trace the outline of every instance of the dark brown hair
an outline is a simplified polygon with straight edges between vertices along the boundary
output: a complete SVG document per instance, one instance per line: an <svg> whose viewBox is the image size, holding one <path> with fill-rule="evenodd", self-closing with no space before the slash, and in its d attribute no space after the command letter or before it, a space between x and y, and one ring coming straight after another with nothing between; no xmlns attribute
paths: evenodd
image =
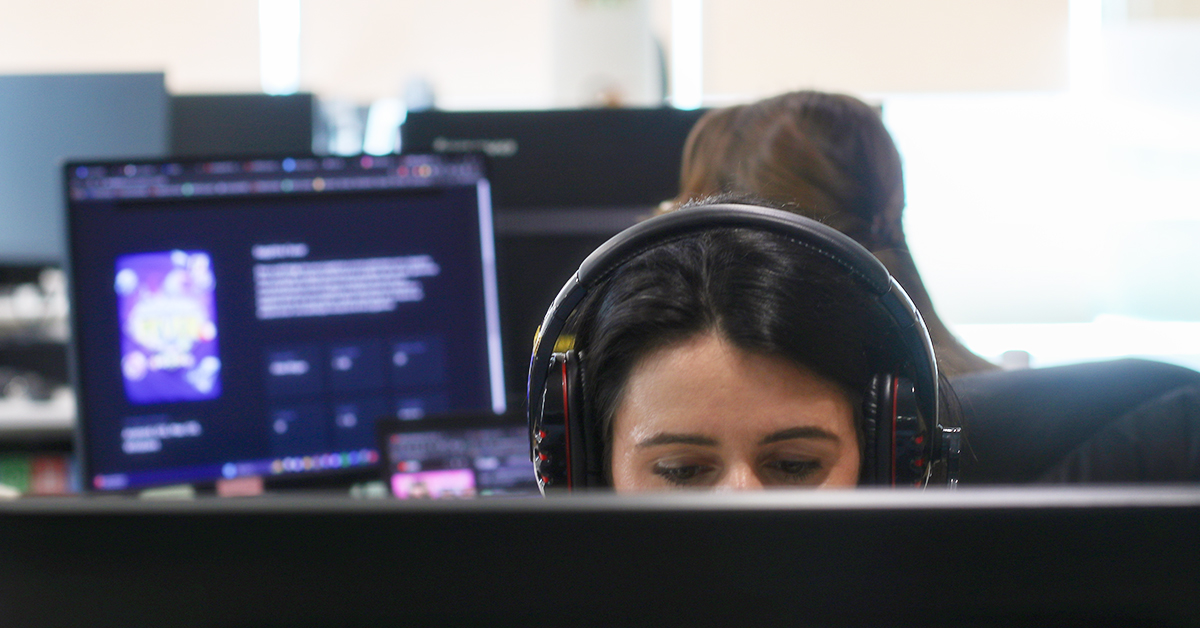
<svg viewBox="0 0 1200 628"><path fill-rule="evenodd" d="M649 354L704 333L714 333L744 351L780 357L816 372L840 385L853 400L866 391L873 375L886 372L904 373L907 353L888 314L857 280L825 253L775 234L743 229L724 228L683 237L649 248L616 268L576 309L571 323L583 370L584 413L600 441L605 443L606 476L611 456L612 421L633 368Z"/></svg>

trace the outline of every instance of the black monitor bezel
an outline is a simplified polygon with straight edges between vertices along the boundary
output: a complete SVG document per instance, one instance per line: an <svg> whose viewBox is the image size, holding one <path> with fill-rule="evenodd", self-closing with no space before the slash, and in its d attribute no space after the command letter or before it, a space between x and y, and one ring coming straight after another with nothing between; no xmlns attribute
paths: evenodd
<svg viewBox="0 0 1200 628"><path fill-rule="evenodd" d="M63 198L66 253L62 266L67 283L68 300L76 303L76 285L74 269L75 247L74 201L71 197L70 178L77 168L99 166L109 168L129 164L163 166L170 164L196 164L208 162L250 162L332 158L350 161L382 157L398 158L431 157L437 159L474 160L481 171L480 180L490 189L490 164L486 154L475 152L445 154L427 153L406 153L402 155L321 155L313 153L259 154L248 153L195 155L170 157L150 156L119 158L71 158L64 161L60 169ZM69 310L70 339L67 344L67 371L75 396L75 419L71 440L82 492L110 495L131 495L154 491L161 486L144 486L99 490L92 486L89 480L91 471L84 404L85 394L80 369L77 343L80 333L80 309L72 306ZM343 491L354 485L379 479L381 464L377 463L355 467L276 475L262 476L264 490L326 490ZM186 483L196 495L216 494L221 477ZM294 192L290 193L258 193L253 197L267 199L323 194L315 192ZM489 211L492 216L492 234L495 239L495 209L489 197ZM361 191L365 194L387 194L388 190ZM189 202L185 197L177 202Z"/></svg>

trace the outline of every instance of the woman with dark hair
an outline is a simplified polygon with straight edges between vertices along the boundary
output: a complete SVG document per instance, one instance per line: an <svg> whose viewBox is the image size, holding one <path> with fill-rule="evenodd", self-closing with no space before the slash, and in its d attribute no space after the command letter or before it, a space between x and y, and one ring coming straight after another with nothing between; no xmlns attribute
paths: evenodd
<svg viewBox="0 0 1200 628"><path fill-rule="evenodd" d="M718 224L714 229L668 230L662 241L638 246L590 287L564 325L572 334L581 391L568 392L549 388L530 400L557 403L578 393L581 405L563 414L580 414L586 430L575 439L598 443L600 485L623 490L693 487L749 489L777 486L854 486L865 480L876 450L870 445L878 428L873 417L881 401L874 392L883 374L926 382L918 394L936 395L936 372L920 320L912 310L906 298L889 291L890 279L872 256L837 233L779 212L774 213L830 237L859 257L842 256L837 248L800 240L783 232ZM883 277L882 288L871 289L859 266L864 258ZM530 420L536 448L550 435L535 412ZM538 452L547 468L567 454ZM697 210L726 211L728 206L700 203ZM531 374L542 372L538 364L540 335ZM560 378L551 367L547 387ZM541 385L531 377L531 392Z"/></svg>
<svg viewBox="0 0 1200 628"><path fill-rule="evenodd" d="M900 155L877 110L850 96L801 90L749 104L714 110L702 117L692 129L684 149L679 197L662 209L669 210L684 203L722 193L749 194L783 206L792 211L831 226L853 238L879 258L918 306L931 334L944 373L949 376L998 368L964 347L939 319L907 247L902 223L905 195Z"/></svg>

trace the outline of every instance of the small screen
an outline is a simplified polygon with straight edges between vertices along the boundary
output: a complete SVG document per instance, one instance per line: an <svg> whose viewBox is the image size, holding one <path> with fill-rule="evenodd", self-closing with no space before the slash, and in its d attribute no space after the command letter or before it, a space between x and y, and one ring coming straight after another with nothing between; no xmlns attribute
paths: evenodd
<svg viewBox="0 0 1200 628"><path fill-rule="evenodd" d="M464 498L538 496L539 492L529 454L528 432L525 425L487 425L480 421L471 426L424 427L414 423L392 421L383 425L382 439L385 456L386 479L393 495L401 499L459 499Z"/></svg>
<svg viewBox="0 0 1200 628"><path fill-rule="evenodd" d="M114 490L246 476L287 476L366 468L379 462L374 425L381 417L420 421L429 416L458 412L505 413L505 403L489 187L481 159L473 155L409 156L69 164L66 170L71 244L71 288L81 432L88 484L95 490Z"/></svg>

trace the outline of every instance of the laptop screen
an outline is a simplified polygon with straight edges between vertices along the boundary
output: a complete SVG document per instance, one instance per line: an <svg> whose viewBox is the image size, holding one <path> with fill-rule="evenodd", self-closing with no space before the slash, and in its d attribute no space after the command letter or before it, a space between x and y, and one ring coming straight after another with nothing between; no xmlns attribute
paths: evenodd
<svg viewBox="0 0 1200 628"><path fill-rule="evenodd" d="M502 421L485 415L444 416L427 423L390 419L382 420L378 425L385 480L393 496L402 499L429 499L540 496L533 465L529 456L528 428L524 422Z"/></svg>
<svg viewBox="0 0 1200 628"><path fill-rule="evenodd" d="M84 477L92 489L113 490L251 476L283 476L341 471L377 464L374 423L380 417L419 419L425 415L467 411L503 414L505 407L489 186L480 156L409 156L82 163L66 165L75 366Z"/></svg>

